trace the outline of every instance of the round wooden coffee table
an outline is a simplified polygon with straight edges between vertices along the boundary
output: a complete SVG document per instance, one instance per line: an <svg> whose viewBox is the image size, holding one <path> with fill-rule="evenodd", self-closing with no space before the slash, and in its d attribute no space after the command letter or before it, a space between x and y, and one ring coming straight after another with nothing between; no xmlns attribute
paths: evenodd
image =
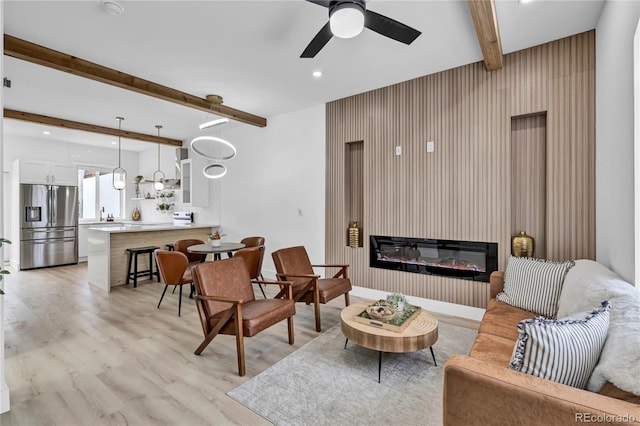
<svg viewBox="0 0 640 426"><path fill-rule="evenodd" d="M378 376L378 382L380 382L382 352L406 353L429 348L435 364L437 366L432 346L438 340L438 320L423 309L419 313L403 331L399 333L376 326L355 321L354 317L363 312L365 308L376 301L371 300L349 305L341 311L341 329L346 338L345 349L349 340L359 345L370 349L379 351Z"/></svg>

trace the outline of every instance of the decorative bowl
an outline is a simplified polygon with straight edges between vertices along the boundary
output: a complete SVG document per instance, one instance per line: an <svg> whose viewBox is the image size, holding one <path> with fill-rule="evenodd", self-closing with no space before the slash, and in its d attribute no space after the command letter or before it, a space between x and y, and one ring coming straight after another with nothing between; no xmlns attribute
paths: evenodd
<svg viewBox="0 0 640 426"><path fill-rule="evenodd" d="M386 304L377 304L375 305L371 305L366 308L366 312L372 319L384 322L392 320L396 316L396 312L393 306Z"/></svg>

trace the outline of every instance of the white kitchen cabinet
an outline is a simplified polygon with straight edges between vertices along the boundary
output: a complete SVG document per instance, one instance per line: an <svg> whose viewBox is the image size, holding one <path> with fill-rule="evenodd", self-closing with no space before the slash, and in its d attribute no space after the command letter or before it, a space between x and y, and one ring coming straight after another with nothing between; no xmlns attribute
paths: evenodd
<svg viewBox="0 0 640 426"><path fill-rule="evenodd" d="M87 225L78 225L78 262L87 262L88 250L87 233L87 229L92 226L97 226L93 224Z"/></svg>
<svg viewBox="0 0 640 426"><path fill-rule="evenodd" d="M210 193L209 179L205 177L202 171L206 163L197 158L190 158L181 161L181 181L182 203L187 204L193 207L207 207L209 204L209 191Z"/></svg>
<svg viewBox="0 0 640 426"><path fill-rule="evenodd" d="M50 163L25 160L21 160L19 164L20 183L41 184L47 184L77 186L78 182L77 169L75 165L50 164Z"/></svg>

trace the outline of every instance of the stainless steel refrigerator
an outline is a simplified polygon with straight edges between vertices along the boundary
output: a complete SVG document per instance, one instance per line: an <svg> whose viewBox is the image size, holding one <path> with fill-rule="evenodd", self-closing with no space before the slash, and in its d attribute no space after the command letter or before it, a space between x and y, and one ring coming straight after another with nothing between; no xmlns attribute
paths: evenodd
<svg viewBox="0 0 640 426"><path fill-rule="evenodd" d="M78 188L74 186L65 186L37 184L20 184L20 191L21 233L20 242L20 270L76 263L78 262L78 243L77 234L78 216Z"/></svg>

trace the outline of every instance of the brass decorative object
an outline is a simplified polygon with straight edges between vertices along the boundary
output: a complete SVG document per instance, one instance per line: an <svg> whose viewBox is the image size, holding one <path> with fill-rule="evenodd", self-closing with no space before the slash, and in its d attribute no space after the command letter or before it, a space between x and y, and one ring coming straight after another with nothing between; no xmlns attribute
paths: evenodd
<svg viewBox="0 0 640 426"><path fill-rule="evenodd" d="M513 256L520 257L532 257L534 253L534 240L531 236L527 235L525 231L521 231L520 233L512 238L512 252Z"/></svg>
<svg viewBox="0 0 640 426"><path fill-rule="evenodd" d="M135 221L140 221L141 219L141 214L137 207L133 209L132 216L132 220Z"/></svg>
<svg viewBox="0 0 640 426"><path fill-rule="evenodd" d="M348 229L349 242L349 246L353 248L357 248L362 246L361 241L361 230L358 226L358 221L353 221Z"/></svg>

